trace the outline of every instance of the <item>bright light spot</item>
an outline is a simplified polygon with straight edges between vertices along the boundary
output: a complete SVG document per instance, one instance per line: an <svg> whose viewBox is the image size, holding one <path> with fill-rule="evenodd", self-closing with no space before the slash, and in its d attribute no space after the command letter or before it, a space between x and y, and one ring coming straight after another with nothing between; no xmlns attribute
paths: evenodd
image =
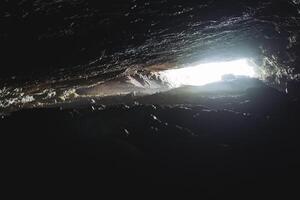
<svg viewBox="0 0 300 200"><path fill-rule="evenodd" d="M246 59L240 59L242 60L228 61L230 62L209 63L197 65L192 67L188 67L177 69L168 70L159 72L161 78L166 81L174 87L177 87L183 85L190 85L199 86L214 82L221 81L223 75L231 74L237 76L242 76L255 77L254 67L250 66Z"/></svg>

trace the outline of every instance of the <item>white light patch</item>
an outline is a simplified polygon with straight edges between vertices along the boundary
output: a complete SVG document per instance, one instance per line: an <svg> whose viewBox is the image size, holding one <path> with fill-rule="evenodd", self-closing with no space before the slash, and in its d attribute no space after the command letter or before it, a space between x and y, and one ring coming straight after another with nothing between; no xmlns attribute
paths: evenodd
<svg viewBox="0 0 300 200"><path fill-rule="evenodd" d="M242 76L255 77L254 67L250 66L246 59L241 59L239 60L224 62L212 63L200 64L192 67L188 67L177 69L168 70L159 72L160 77L174 87L178 87L182 85L190 85L199 86L214 82L221 81L223 75L231 74L237 76Z"/></svg>

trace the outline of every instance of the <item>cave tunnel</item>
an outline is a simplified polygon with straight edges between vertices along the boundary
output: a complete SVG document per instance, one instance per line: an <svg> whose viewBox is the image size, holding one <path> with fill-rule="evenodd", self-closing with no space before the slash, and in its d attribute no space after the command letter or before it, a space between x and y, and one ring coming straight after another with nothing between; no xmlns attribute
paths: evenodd
<svg viewBox="0 0 300 200"><path fill-rule="evenodd" d="M22 0L16 1L1 1L0 6L0 63L0 122L3 145L3 163L6 185L28 185L28 179L36 183L77 185L93 181L111 188L155 185L167 187L182 186L193 186L204 191L217 191L238 193L250 189L252 194L262 192L268 195L291 194L299 185L299 168L300 138L299 134L300 90L299 44L300 28L300 0L239 0L184 0L113 0L109 1L83 0Z"/></svg>

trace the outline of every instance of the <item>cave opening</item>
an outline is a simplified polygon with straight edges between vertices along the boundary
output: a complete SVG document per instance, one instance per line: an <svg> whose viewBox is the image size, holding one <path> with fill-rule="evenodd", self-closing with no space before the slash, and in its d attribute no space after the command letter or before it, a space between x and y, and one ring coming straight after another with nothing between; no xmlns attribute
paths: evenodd
<svg viewBox="0 0 300 200"><path fill-rule="evenodd" d="M251 78L258 77L255 71L255 67L250 65L250 61L246 59L240 59L238 60L229 61L221 62L214 62L210 63L196 64L193 66L187 66L183 68L166 70L158 73L161 79L169 83L173 87L179 87L185 85L200 86L211 83L220 81L225 78L228 77L242 76Z"/></svg>

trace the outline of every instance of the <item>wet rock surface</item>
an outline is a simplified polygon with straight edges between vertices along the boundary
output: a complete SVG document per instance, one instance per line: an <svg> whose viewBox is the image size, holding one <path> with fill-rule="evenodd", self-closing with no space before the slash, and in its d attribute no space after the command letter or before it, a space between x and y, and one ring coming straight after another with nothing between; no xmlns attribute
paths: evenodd
<svg viewBox="0 0 300 200"><path fill-rule="evenodd" d="M79 95L75 91L87 90L94 94L101 94L95 85L103 90L102 83L106 84L116 80L130 78L139 85L150 77L143 77L143 70L159 70L184 67L197 62L206 63L246 58L256 62L258 75L269 84L281 90L287 89L287 83L299 79L299 2L292 0L280 0L276 1L264 0L259 1L207 0L201 2L192 0L156 0L152 1L118 0L109 1L83 0L52 0L48 1L32 0L2 1L0 5L0 65L0 109L11 111L25 108L71 101ZM121 82L125 85L117 85L117 92L128 84ZM150 88L156 87L155 77L153 83ZM134 88L139 91L146 88ZM290 93L294 90L289 86ZM88 90L94 87L97 90ZM102 93L113 92L109 90Z"/></svg>
<svg viewBox="0 0 300 200"><path fill-rule="evenodd" d="M287 79L296 78L299 71L298 67L299 41L299 2L291 0L280 0L276 1L264 0L259 1L209 0L204 1L184 0L156 0L152 1L118 0L111 1L79 0L53 0L49 1L31 0L21 1L2 1L0 5L1 29L0 33L1 49L1 79L1 83L13 82L22 82L37 80L67 80L71 78L80 80L84 77L97 78L113 77L121 73L128 68L136 67L140 69L158 65L163 68L190 63L196 61L233 59L243 57L252 58L261 65L264 76L276 84L280 84Z"/></svg>
<svg viewBox="0 0 300 200"><path fill-rule="evenodd" d="M220 97L217 103L209 105L193 104L148 105L137 103L130 105L103 106L94 102L92 106L73 109L60 109L56 108L23 110L2 118L0 122L1 129L6 131L1 133L5 156L2 164L10 180L25 180L29 178L39 182L64 180L71 183L90 180L96 180L98 184L121 186L158 184L167 186L176 185L195 185L212 190L240 189L244 187L263 187L264 189L289 188L295 187L294 181L299 177L299 166L300 140L298 124L300 108L299 102L292 99L283 93L276 93L274 89L251 90L247 95L249 99L246 103L242 99L226 108L221 108L213 105L226 104L229 97ZM231 97L231 102L242 97Z"/></svg>

